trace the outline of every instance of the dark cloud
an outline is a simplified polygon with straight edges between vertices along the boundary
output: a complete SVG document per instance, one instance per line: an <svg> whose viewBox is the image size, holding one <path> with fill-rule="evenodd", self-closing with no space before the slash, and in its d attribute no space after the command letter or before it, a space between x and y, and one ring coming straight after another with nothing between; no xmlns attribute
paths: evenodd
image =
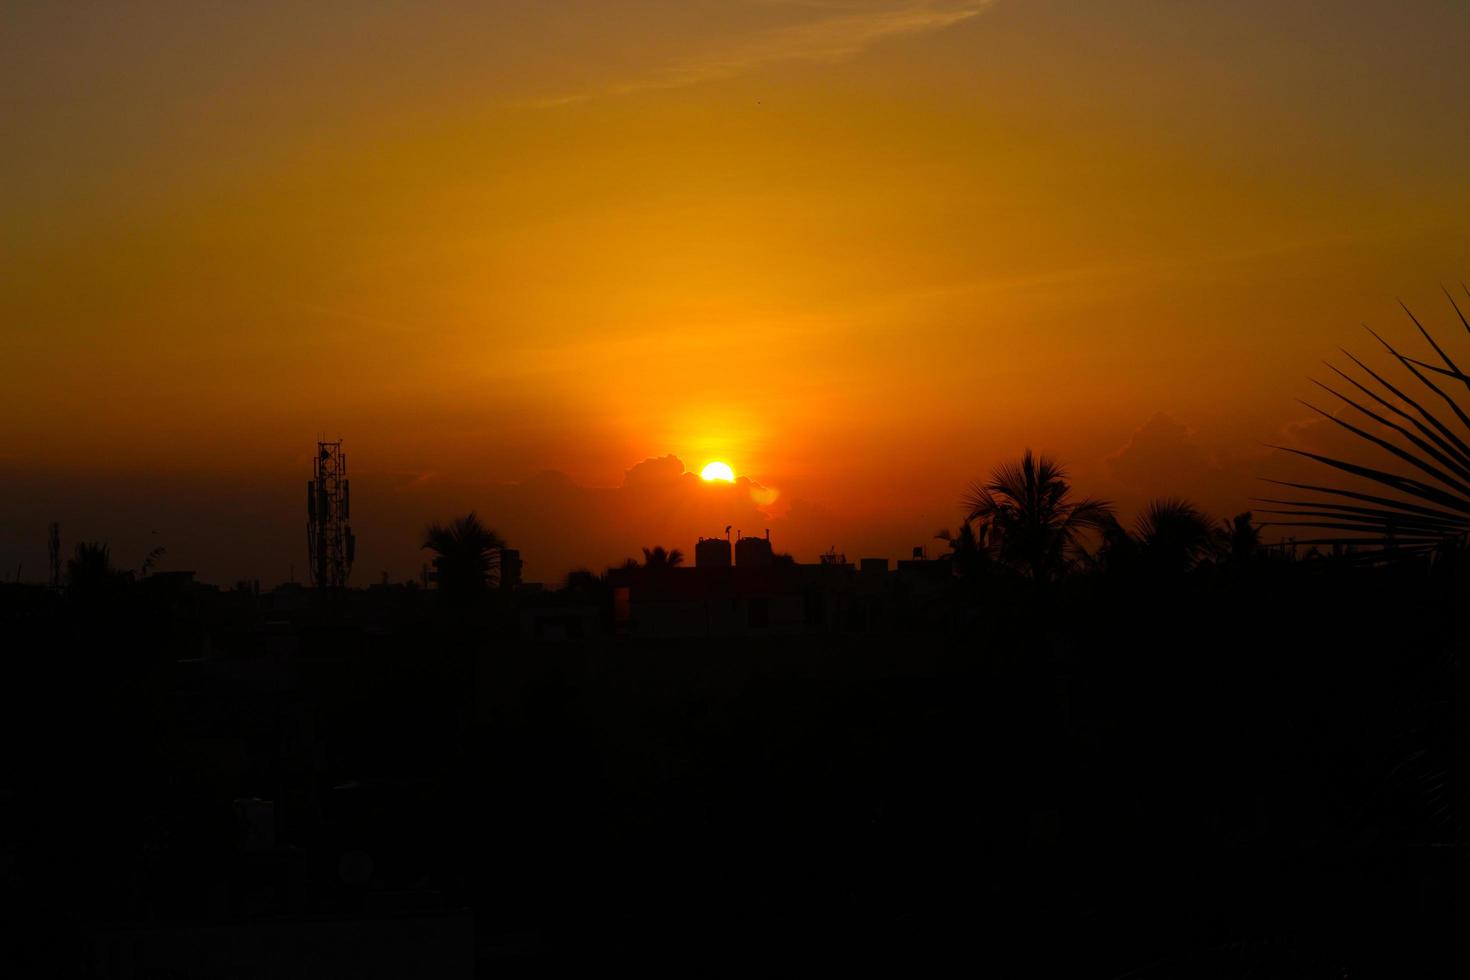
<svg viewBox="0 0 1470 980"><path fill-rule="evenodd" d="M1106 473L1120 483L1134 489L1148 489L1167 484L1195 487L1219 477L1221 464L1199 439L1195 431L1164 412L1158 412L1133 433L1128 442L1103 460Z"/></svg>
<svg viewBox="0 0 1470 980"><path fill-rule="evenodd" d="M1126 522L1151 500L1166 497L1183 497L1217 517L1233 514L1252 507L1252 497L1261 494L1260 476L1264 475L1271 451L1262 445L1223 445L1165 412L1157 412L1135 430L1126 443L1103 459L1101 486L1081 488L1112 500Z"/></svg>
<svg viewBox="0 0 1470 980"><path fill-rule="evenodd" d="M693 474L687 473L680 459L671 454L661 457L646 459L636 464L625 472L623 483L624 488L634 489L652 487L666 487L674 484L684 477L693 478Z"/></svg>
<svg viewBox="0 0 1470 980"><path fill-rule="evenodd" d="M1317 462L1271 447L1279 446L1340 458L1390 471L1404 471L1404 465L1382 449L1369 444L1328 417L1318 414L1304 415L1281 426L1275 433L1265 433L1259 443L1223 445L1162 411L1141 425L1124 445L1104 459L1101 486L1082 488L1108 497L1116 503L1120 516L1127 520L1151 499L1167 496L1185 497L1215 516L1271 507L1257 498L1291 496L1291 492L1263 481L1268 479L1375 490L1372 486ZM1343 420L1380 435L1390 434L1368 419L1356 418L1351 408L1338 411Z"/></svg>

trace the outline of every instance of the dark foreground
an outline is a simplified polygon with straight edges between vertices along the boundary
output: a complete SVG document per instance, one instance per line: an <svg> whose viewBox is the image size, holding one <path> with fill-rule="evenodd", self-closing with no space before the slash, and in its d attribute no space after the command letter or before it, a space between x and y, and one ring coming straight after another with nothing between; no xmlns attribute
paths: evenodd
<svg viewBox="0 0 1470 980"><path fill-rule="evenodd" d="M16 588L5 596L0 858L5 975L81 977L518 976L629 966L646 972L784 974L841 969L1078 977L1396 977L1464 975L1470 892L1470 698L1462 578L1301 562L1235 575L1222 570L1175 581L1074 582L1046 596L1008 584L959 584L927 621L863 633L658 642L606 635L553 643L518 638L502 604L455 612L382 594L271 620L243 601L217 608L141 583L84 601Z"/></svg>

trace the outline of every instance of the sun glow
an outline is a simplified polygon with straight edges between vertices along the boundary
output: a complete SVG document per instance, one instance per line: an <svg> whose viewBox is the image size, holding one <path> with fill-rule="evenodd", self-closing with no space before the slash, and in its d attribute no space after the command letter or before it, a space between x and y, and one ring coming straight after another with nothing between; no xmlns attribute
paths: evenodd
<svg viewBox="0 0 1470 980"><path fill-rule="evenodd" d="M734 482L734 474L732 468L724 462L715 461L706 465L701 472L701 477L706 481Z"/></svg>

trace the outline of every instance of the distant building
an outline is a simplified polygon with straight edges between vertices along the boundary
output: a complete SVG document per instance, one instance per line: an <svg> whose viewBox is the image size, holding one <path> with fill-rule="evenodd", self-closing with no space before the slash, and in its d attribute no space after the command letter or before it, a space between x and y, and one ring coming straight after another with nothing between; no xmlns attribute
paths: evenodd
<svg viewBox="0 0 1470 980"><path fill-rule="evenodd" d="M522 584L522 573L523 563L518 549L502 548L500 552L500 564L499 573L500 585L502 589L514 590Z"/></svg>
<svg viewBox="0 0 1470 980"><path fill-rule="evenodd" d="M727 568L731 566L731 544L728 537L708 538L700 537L696 543L695 552L695 567L700 568Z"/></svg>
<svg viewBox="0 0 1470 980"><path fill-rule="evenodd" d="M738 567L751 568L770 566L773 562L773 553L767 530L765 538L749 537L742 537L735 543L735 562Z"/></svg>
<svg viewBox="0 0 1470 980"><path fill-rule="evenodd" d="M948 562L921 562L922 570L893 574L886 559L864 559L861 571L834 550L812 565L776 559L769 537L748 537L734 542L735 564L730 565L730 542L722 538L698 540L694 567L652 568L638 565L607 570L612 629L618 634L645 638L750 637L884 631L899 624L925 621L938 606L931 601L944 595Z"/></svg>
<svg viewBox="0 0 1470 980"><path fill-rule="evenodd" d="M826 566L837 567L846 566L848 563L845 554L837 552L834 546L820 556L819 560L821 565Z"/></svg>
<svg viewBox="0 0 1470 980"><path fill-rule="evenodd" d="M950 579L954 574L951 562L946 560L931 560L923 558L916 558L911 560L898 560L897 565L897 572L899 576L908 579L922 579L934 581L942 581Z"/></svg>

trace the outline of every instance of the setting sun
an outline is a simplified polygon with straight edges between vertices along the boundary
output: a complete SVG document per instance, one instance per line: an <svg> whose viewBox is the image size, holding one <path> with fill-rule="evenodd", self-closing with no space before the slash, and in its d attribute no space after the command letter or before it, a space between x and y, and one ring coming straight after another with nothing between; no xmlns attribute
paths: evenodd
<svg viewBox="0 0 1470 980"><path fill-rule="evenodd" d="M734 472L728 464L716 461L706 465L701 472L702 479L710 481L734 482Z"/></svg>

